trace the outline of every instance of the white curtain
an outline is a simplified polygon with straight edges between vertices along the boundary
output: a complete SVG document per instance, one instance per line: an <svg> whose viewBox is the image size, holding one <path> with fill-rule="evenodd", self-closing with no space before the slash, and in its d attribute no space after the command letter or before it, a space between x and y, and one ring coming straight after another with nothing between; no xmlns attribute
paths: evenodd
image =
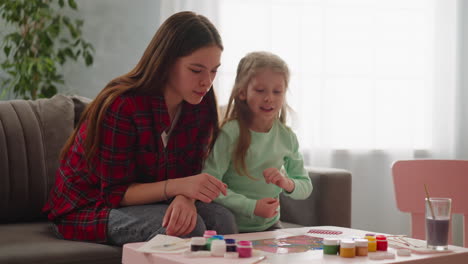
<svg viewBox="0 0 468 264"><path fill-rule="evenodd" d="M390 168L393 162L400 159L427 158L468 158L467 151L460 148L467 125L464 117L468 116L464 107L467 96L460 73L463 29L463 13L460 8L467 10L465 0L291 0L243 0L191 1L163 1L163 5L170 4L171 12L188 9L196 11L193 3L205 9L197 11L213 20L220 31L225 48L215 87L221 105L226 103L231 90L238 61L249 51L266 50L278 54L290 65L292 75L288 96L288 103L295 112L290 120L290 124L299 136L301 148L307 164L312 166L344 168L353 173L352 227L361 229L398 234L409 233L409 216L399 212L396 207ZM455 241L462 239L455 236Z"/></svg>

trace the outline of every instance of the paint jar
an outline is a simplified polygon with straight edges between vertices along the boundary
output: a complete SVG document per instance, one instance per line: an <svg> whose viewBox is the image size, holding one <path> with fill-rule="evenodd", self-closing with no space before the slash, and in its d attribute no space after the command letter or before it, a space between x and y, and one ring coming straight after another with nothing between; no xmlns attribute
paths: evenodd
<svg viewBox="0 0 468 264"><path fill-rule="evenodd" d="M253 251L252 242L250 241L239 241L237 245L237 250L239 254L239 258L248 258L252 257L252 249Z"/></svg>
<svg viewBox="0 0 468 264"><path fill-rule="evenodd" d="M226 252L237 252L236 240L234 239L225 239L226 247Z"/></svg>
<svg viewBox="0 0 468 264"><path fill-rule="evenodd" d="M354 240L356 247L356 256L367 256L368 254L368 240L366 239L356 239Z"/></svg>
<svg viewBox="0 0 468 264"><path fill-rule="evenodd" d="M224 242L224 236L220 235L215 235L213 236L208 238L206 244L206 250L211 250L211 245L214 240L223 240Z"/></svg>
<svg viewBox="0 0 468 264"><path fill-rule="evenodd" d="M324 238L322 244L323 242L323 254L332 255L337 255L339 251L339 248L340 240L335 238Z"/></svg>
<svg viewBox="0 0 468 264"><path fill-rule="evenodd" d="M226 252L226 244L224 240L214 239L211 244L211 250L210 248L211 254L212 256L221 257L223 257Z"/></svg>
<svg viewBox="0 0 468 264"><path fill-rule="evenodd" d="M211 248L211 244L213 240L213 239L214 238L210 237L206 239L205 250L208 250L208 252Z"/></svg>
<svg viewBox="0 0 468 264"><path fill-rule="evenodd" d="M368 252L375 252L377 251L377 247L375 234L366 234L364 238L368 240Z"/></svg>
<svg viewBox="0 0 468 264"><path fill-rule="evenodd" d="M340 245L340 256L343 257L347 258L351 258L355 257L355 242L351 240L347 239L343 239L345 240L341 240Z"/></svg>
<svg viewBox="0 0 468 264"><path fill-rule="evenodd" d="M211 236L217 235L217 232L214 230L206 230L204 233L203 237L206 238L213 237Z"/></svg>
<svg viewBox="0 0 468 264"><path fill-rule="evenodd" d="M385 235L378 235L376 236L377 250L380 251L387 251L388 247L388 243L387 239Z"/></svg>
<svg viewBox="0 0 468 264"><path fill-rule="evenodd" d="M205 250L206 240L204 237L192 237L191 240L191 250L192 252L196 251Z"/></svg>

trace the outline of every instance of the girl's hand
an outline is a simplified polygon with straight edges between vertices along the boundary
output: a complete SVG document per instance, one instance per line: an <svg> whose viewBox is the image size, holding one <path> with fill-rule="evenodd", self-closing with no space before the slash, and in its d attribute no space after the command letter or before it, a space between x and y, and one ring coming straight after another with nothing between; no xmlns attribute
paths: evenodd
<svg viewBox="0 0 468 264"><path fill-rule="evenodd" d="M206 173L202 173L197 175L181 178L182 182L180 187L182 190L182 194L190 198L202 201L202 202L209 203L218 197L220 193L227 196L227 185L218 179L213 176Z"/></svg>
<svg viewBox="0 0 468 264"><path fill-rule="evenodd" d="M255 215L266 218L270 218L276 216L278 213L277 209L279 205L279 200L274 198L262 198L264 199L257 200L254 212Z"/></svg>
<svg viewBox="0 0 468 264"><path fill-rule="evenodd" d="M189 234L194 228L196 224L197 218L197 211L193 200L186 197L182 195L177 195L171 203L166 211L163 221L162 226L166 228L166 234L173 236L181 236Z"/></svg>
<svg viewBox="0 0 468 264"><path fill-rule="evenodd" d="M264 177L267 184L272 183L285 190L288 192L292 192L294 190L295 186L294 182L289 178L282 175L280 171L276 168L268 168L263 171L263 173Z"/></svg>

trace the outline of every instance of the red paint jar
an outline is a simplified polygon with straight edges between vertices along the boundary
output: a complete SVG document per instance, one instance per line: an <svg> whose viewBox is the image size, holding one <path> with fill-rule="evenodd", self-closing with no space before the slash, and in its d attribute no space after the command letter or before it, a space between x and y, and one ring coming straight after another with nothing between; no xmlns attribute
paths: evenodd
<svg viewBox="0 0 468 264"><path fill-rule="evenodd" d="M252 249L253 251L252 242L250 241L239 241L237 245L237 251L239 255L239 258L248 258L252 257Z"/></svg>
<svg viewBox="0 0 468 264"><path fill-rule="evenodd" d="M388 243L387 239L385 235L377 235L376 238L377 246L377 250L380 251L387 251L388 247Z"/></svg>

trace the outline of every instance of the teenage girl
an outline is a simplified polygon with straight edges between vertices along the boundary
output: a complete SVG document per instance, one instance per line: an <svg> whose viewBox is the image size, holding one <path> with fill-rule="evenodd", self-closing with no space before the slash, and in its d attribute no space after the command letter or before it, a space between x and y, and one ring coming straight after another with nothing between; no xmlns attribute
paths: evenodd
<svg viewBox="0 0 468 264"><path fill-rule="evenodd" d="M190 12L180 12L169 17L157 31L136 67L128 73L112 80L97 96L84 112L76 129L64 146L54 185L44 209L58 236L65 239L96 242L120 245L131 242L146 241L158 234L181 236L201 236L206 229L213 229L222 234L236 233L237 229L233 214L221 205L210 202L221 194L226 194L226 185L216 178L206 173L201 173L203 161L207 156L218 131L217 105L212 84L219 66L223 46L217 30L206 17Z"/></svg>

